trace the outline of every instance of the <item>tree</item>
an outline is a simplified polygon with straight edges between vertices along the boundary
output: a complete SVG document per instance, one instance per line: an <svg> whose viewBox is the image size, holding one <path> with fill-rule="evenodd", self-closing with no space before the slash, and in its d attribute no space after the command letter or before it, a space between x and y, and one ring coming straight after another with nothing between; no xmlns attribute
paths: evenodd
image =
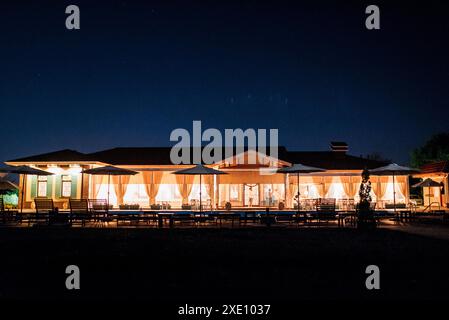
<svg viewBox="0 0 449 320"><path fill-rule="evenodd" d="M449 160L449 133L439 133L432 136L423 146L416 149L412 151L411 158L411 165L418 168L423 165L431 162Z"/></svg>

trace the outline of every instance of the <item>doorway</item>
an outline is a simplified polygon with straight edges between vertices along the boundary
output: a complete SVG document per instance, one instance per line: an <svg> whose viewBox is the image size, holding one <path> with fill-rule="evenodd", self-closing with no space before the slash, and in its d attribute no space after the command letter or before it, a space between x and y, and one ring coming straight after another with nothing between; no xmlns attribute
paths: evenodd
<svg viewBox="0 0 449 320"><path fill-rule="evenodd" d="M249 207L259 206L259 184L244 184L244 206Z"/></svg>

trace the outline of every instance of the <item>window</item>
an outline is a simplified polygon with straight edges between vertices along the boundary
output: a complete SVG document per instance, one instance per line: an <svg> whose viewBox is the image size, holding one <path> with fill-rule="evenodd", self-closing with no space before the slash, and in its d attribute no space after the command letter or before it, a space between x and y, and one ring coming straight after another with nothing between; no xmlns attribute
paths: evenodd
<svg viewBox="0 0 449 320"><path fill-rule="evenodd" d="M37 196L40 197L46 197L47 195L47 176L38 176L37 183Z"/></svg>
<svg viewBox="0 0 449 320"><path fill-rule="evenodd" d="M240 185L236 184L230 184L230 200L233 201L238 201L240 197L239 198L240 194L239 189L240 189Z"/></svg>
<svg viewBox="0 0 449 320"><path fill-rule="evenodd" d="M124 203L127 204L138 204L143 207L144 206L148 206L149 201L148 197L146 193L146 186L143 184L128 184L125 195L124 196Z"/></svg>
<svg viewBox="0 0 449 320"><path fill-rule="evenodd" d="M72 184L71 177L70 175L62 175L61 178L61 196L64 197L70 197L71 195L71 188Z"/></svg>

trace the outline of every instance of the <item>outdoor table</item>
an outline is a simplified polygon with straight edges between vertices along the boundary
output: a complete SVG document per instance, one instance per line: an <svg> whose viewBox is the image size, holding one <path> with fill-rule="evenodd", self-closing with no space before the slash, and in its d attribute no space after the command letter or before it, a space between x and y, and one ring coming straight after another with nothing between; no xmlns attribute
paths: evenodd
<svg viewBox="0 0 449 320"><path fill-rule="evenodd" d="M240 217L241 217L239 213L213 213L209 214L209 216L214 218L218 221L220 226L222 225L222 221L230 218L230 219L232 222L232 226L234 226L234 220L236 220L236 219L240 221Z"/></svg>
<svg viewBox="0 0 449 320"><path fill-rule="evenodd" d="M260 213L259 213L255 211L247 211L243 212L243 217L240 218L243 219L245 225L247 225L248 221L249 220L253 222L260 221Z"/></svg>
<svg viewBox="0 0 449 320"><path fill-rule="evenodd" d="M143 213L141 212L127 212L113 211L109 211L108 215L113 217L112 218L117 221L117 227L119 223L119 221L129 221L130 223L133 221L139 221L139 219L143 217Z"/></svg>
<svg viewBox="0 0 449 320"><path fill-rule="evenodd" d="M351 225L354 225L356 214L355 212L341 212L337 214L338 221L338 225L339 227L344 225L346 217L347 218L351 218Z"/></svg>
<svg viewBox="0 0 449 320"><path fill-rule="evenodd" d="M411 218L411 211L409 210L400 210L399 213L400 220L407 220Z"/></svg>
<svg viewBox="0 0 449 320"><path fill-rule="evenodd" d="M169 227L172 228L173 228L174 224L174 220L173 219L174 213L164 212L166 213L159 213L157 214L158 218L158 227L161 228L162 228L164 224L164 220L168 220L169 222Z"/></svg>

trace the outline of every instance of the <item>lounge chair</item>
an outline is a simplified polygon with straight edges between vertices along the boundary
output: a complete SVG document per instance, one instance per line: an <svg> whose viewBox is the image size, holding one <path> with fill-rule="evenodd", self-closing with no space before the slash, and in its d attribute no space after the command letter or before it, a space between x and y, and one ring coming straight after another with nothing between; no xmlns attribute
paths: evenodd
<svg viewBox="0 0 449 320"><path fill-rule="evenodd" d="M92 215L92 219L97 222L102 222L108 224L108 223L113 221L113 219L109 214L110 205L108 205L108 201L105 199L88 199L88 203L91 214Z"/></svg>
<svg viewBox="0 0 449 320"><path fill-rule="evenodd" d="M53 199L45 198L35 198L34 200L36 212L34 217L30 216L29 222L33 221L37 224L42 223L52 225L66 225L70 224L68 219L69 217L65 214L59 213L58 209L54 205Z"/></svg>
<svg viewBox="0 0 449 320"><path fill-rule="evenodd" d="M4 206L4 202L2 197L0 197L0 215L1 215L0 219L0 223L6 224L11 222L15 222L16 221L16 217L17 211L15 210L6 210Z"/></svg>
<svg viewBox="0 0 449 320"><path fill-rule="evenodd" d="M88 200L86 199L69 199L70 213L70 220L72 223L75 222L81 222L81 226L85 226L86 221L88 221L92 219L92 214L89 208Z"/></svg>
<svg viewBox="0 0 449 320"><path fill-rule="evenodd" d="M319 222L323 221L327 222L338 219L337 218L336 207L336 199L334 198L324 198L318 200L316 206L316 212L311 216Z"/></svg>

